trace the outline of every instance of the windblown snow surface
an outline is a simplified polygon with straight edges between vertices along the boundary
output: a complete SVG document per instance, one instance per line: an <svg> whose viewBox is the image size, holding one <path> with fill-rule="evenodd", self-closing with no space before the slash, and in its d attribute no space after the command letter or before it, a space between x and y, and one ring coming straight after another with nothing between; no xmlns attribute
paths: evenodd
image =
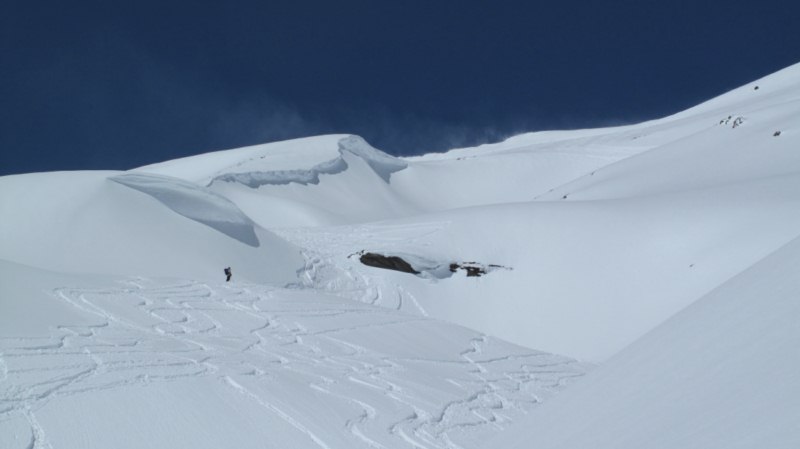
<svg viewBox="0 0 800 449"><path fill-rule="evenodd" d="M800 276L800 65L795 65L673 116L631 126L525 134L494 144L408 158L388 156L356 135L319 136L200 155L120 172L59 172L0 177L0 448L9 448L463 448L498 447L573 448L800 448ZM364 252L403 257L417 274L368 267L359 261ZM482 267L486 275L468 278L459 266ZM225 282L222 269L232 267L233 281Z"/></svg>

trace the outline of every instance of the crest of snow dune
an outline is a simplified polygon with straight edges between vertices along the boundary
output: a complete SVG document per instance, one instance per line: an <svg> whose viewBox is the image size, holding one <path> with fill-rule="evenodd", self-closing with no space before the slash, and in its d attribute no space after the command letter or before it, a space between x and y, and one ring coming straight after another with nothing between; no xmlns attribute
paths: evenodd
<svg viewBox="0 0 800 449"><path fill-rule="evenodd" d="M175 178L164 176L148 174L129 173L110 177L110 180L147 194L151 196L178 214L208 226L234 239L253 247L258 247L260 243L255 233L253 221L246 215L232 202L226 198L203 187Z"/></svg>
<svg viewBox="0 0 800 449"><path fill-rule="evenodd" d="M339 155L333 159L320 163L308 169L279 170L263 171L250 171L220 174L214 177L208 185L218 181L239 183L252 188L257 188L263 185L279 185L288 184L292 182L305 185L319 183L321 174L333 175L345 171L348 167L345 157L346 152L363 159L385 182L389 182L391 174L407 167L407 163L389 155L371 146L362 137L351 135L338 140L338 149Z"/></svg>
<svg viewBox="0 0 800 449"><path fill-rule="evenodd" d="M373 170L387 182L388 182L392 173L399 171L407 167L407 163L389 155L371 146L362 138L356 135L352 135L339 140L339 150L343 155L346 151L364 159Z"/></svg>

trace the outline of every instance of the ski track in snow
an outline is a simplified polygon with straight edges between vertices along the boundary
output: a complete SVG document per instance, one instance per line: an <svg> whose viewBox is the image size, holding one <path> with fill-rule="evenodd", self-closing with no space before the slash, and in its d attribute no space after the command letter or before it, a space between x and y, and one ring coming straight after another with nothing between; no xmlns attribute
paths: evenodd
<svg viewBox="0 0 800 449"><path fill-rule="evenodd" d="M302 287L312 288L353 300L425 316L429 315L414 296L400 285L380 276L373 277L354 267L362 268L356 258L351 257L359 250L403 250L414 244L424 247L428 243L421 243L429 236L445 230L450 223L444 222L400 224L380 224L350 225L322 228L291 228L271 229L272 232L302 248L306 263L299 275Z"/></svg>
<svg viewBox="0 0 800 449"><path fill-rule="evenodd" d="M26 448L52 448L46 429L35 416L50 400L99 391L203 377L216 378L241 400L253 400L306 436L314 446L324 449L341 446L326 440L331 432L346 432L352 447L460 448L460 441L497 432L562 385L565 379L582 375L587 367L571 359L524 349L458 328L462 343L431 341L429 347L419 348L420 357L409 357L404 340L370 349L371 341L386 341L386 328L410 339L421 331L413 326L435 324L426 318L353 302L322 298L310 291L237 284L209 285L190 281L165 285L134 277L115 289L60 288L52 292L56 298L100 319L101 324L93 326L61 325L47 338L0 338L0 422L23 417L30 425L31 439ZM284 388L275 379L286 372L308 380L306 401L321 397L360 412L333 418L341 424L322 433L313 418L288 410L262 392ZM494 348L490 355L483 352L487 344ZM430 356L450 352L450 358Z"/></svg>

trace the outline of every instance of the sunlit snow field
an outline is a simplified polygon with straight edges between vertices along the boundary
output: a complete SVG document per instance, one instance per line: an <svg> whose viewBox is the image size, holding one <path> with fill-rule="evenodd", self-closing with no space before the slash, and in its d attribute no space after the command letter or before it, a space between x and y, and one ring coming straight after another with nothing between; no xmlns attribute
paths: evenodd
<svg viewBox="0 0 800 449"><path fill-rule="evenodd" d="M800 447L800 285L796 274L800 253L800 66L795 65L668 118L623 127L524 134L500 143L408 158L390 157L356 135L319 136L200 155L129 170L39 173L0 177L0 447L17 449L156 448L450 448L503 447L550 448L791 448ZM417 274L375 268L359 261L364 252L403 256ZM467 277L458 264L485 267L484 276ZM233 269L232 282L224 282L223 267Z"/></svg>

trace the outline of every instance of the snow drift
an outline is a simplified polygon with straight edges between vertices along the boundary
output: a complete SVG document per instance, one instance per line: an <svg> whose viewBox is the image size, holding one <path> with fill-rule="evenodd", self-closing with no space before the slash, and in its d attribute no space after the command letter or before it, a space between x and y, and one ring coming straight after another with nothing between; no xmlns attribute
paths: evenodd
<svg viewBox="0 0 800 449"><path fill-rule="evenodd" d="M206 225L226 235L252 247L258 247L260 243L254 229L254 224L236 205L226 198L206 189L178 179L152 175L136 174L132 173L113 176L107 179L150 195L175 212L185 217Z"/></svg>
<svg viewBox="0 0 800 449"><path fill-rule="evenodd" d="M220 279L224 266L232 266L239 279L274 283L280 285L296 282L296 270L303 265L299 249L254 224L230 202L201 188L163 178L123 175L118 172L60 172L0 177L0 213L4 218L0 223L0 258L48 270L72 273L132 274L160 277L176 276L197 279ZM120 180L148 193L122 185Z"/></svg>

